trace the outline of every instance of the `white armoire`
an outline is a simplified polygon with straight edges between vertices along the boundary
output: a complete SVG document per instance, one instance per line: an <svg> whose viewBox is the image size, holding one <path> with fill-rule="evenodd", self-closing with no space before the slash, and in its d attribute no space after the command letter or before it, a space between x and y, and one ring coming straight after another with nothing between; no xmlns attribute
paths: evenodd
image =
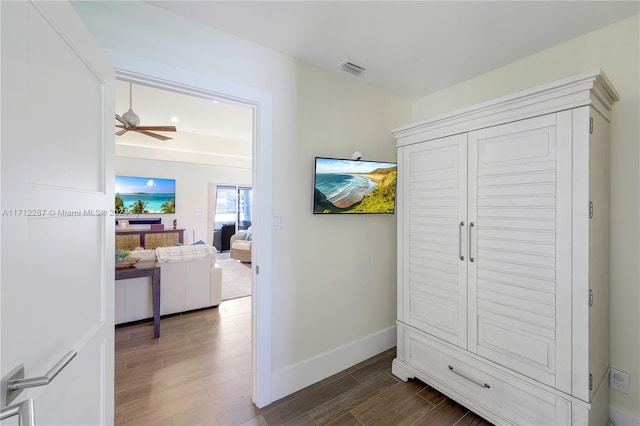
<svg viewBox="0 0 640 426"><path fill-rule="evenodd" d="M608 418L609 323L608 319L609 195L609 124L612 105L619 97L602 71L597 69L393 130L398 146L398 238L397 357L393 363L393 373L404 380L416 377L496 424L545 425L606 425Z"/></svg>

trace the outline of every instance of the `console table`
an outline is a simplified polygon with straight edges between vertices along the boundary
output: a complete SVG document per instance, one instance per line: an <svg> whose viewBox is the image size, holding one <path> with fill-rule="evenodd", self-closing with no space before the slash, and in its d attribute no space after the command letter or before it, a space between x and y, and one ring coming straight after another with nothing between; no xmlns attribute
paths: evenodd
<svg viewBox="0 0 640 426"><path fill-rule="evenodd" d="M130 267L115 270L115 279L118 280L143 277L152 277L152 282L153 315L154 329L154 338L159 338L160 334L160 291L161 269L157 261L141 261Z"/></svg>
<svg viewBox="0 0 640 426"><path fill-rule="evenodd" d="M164 247L171 246L175 243L184 243L184 228L176 229L154 230L148 229L140 229L116 230L116 238L115 247L124 250L132 250L139 246L145 249L152 250L158 247Z"/></svg>

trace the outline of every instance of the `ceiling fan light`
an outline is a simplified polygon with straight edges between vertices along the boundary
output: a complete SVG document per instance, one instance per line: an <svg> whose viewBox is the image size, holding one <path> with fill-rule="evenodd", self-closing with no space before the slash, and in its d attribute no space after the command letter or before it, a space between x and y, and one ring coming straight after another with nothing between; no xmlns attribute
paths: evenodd
<svg viewBox="0 0 640 426"><path fill-rule="evenodd" d="M134 127L139 125L140 123L140 119L138 115L130 108L127 112L122 115L122 117L129 125L134 126Z"/></svg>

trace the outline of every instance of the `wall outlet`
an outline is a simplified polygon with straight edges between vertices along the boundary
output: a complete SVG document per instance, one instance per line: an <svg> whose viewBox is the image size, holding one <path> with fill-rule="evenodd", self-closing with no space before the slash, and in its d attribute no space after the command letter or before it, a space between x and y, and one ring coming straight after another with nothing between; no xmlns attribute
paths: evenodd
<svg viewBox="0 0 640 426"><path fill-rule="evenodd" d="M617 390L625 394L629 394L629 383L630 377L628 373L625 373L615 369L611 368L609 375L609 387L613 389Z"/></svg>

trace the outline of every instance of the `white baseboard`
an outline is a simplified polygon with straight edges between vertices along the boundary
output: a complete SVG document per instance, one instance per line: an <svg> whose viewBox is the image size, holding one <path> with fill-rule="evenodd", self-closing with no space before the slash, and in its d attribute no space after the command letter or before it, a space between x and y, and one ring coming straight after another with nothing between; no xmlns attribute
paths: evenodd
<svg viewBox="0 0 640 426"><path fill-rule="evenodd" d="M274 372L272 378L272 396L274 401L333 375L371 357L396 346L396 326L393 326L333 350L301 362Z"/></svg>
<svg viewBox="0 0 640 426"><path fill-rule="evenodd" d="M616 426L636 426L640 425L640 416L634 414L622 409L610 405L610 419L612 423Z"/></svg>

